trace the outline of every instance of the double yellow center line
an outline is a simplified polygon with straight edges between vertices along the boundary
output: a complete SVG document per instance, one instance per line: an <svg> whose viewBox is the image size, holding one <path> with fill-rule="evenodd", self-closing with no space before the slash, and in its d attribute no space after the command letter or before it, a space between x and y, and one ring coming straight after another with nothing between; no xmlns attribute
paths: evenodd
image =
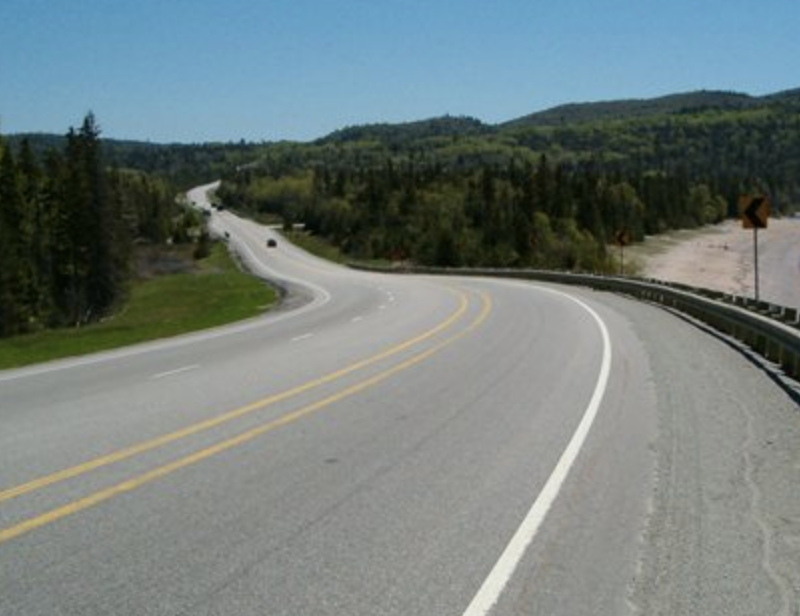
<svg viewBox="0 0 800 616"><path fill-rule="evenodd" d="M107 488L4 529L0 529L0 545L31 531L104 502L114 497L134 490L146 484L245 443L257 437L298 420L377 384L423 361L473 331L487 318L491 310L491 301L488 295L481 293L481 311L466 328L422 352L376 374L306 406L283 415L275 419L174 461ZM375 355L293 388L261 399L212 418L62 470L0 492L1 503L130 458L213 428L337 380L411 348L454 326L467 313L469 302L465 292L455 291L459 298L458 308L445 320L432 329Z"/></svg>

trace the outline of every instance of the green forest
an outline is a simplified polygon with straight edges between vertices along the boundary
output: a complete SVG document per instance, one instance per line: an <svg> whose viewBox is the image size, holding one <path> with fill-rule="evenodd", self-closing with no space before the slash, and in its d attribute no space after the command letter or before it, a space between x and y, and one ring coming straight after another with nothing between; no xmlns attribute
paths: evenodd
<svg viewBox="0 0 800 616"><path fill-rule="evenodd" d="M102 319L124 303L133 270L134 247L140 243L159 244L193 240L202 222L197 214L176 204L174 188L166 181L135 171L109 168L104 157L100 131L93 115L88 114L79 130L71 129L64 139L58 140L60 146L35 155L30 141L22 138L14 149L0 139L0 337L63 326L77 326Z"/></svg>
<svg viewBox="0 0 800 616"><path fill-rule="evenodd" d="M348 127L310 144L282 143L262 148L253 162L226 173L219 195L227 205L247 213L279 216L288 224L301 222L309 232L325 237L354 259L389 259L443 266L533 267L602 272L611 270L607 246L620 231L637 241L650 234L714 223L735 215L739 195L749 193L770 196L774 213L793 212L800 203L800 90L761 98L729 93L703 92L646 100L566 106L492 127L472 118L446 117L404 124L382 124Z"/></svg>
<svg viewBox="0 0 800 616"><path fill-rule="evenodd" d="M337 246L348 258L446 266L532 267L603 273L613 271L610 246L621 231L635 241L670 230L716 223L737 215L737 200L742 193L769 196L774 216L800 210L800 89L762 97L704 91L652 99L566 105L493 126L473 118L448 116L401 124L376 124L347 127L312 142L161 144L101 139L96 119L89 113L81 127L63 135L10 135L0 139L0 336L98 321L124 305L138 247L204 240L202 216L178 203L176 196L193 185L223 179L218 195L223 205L243 215L282 221L287 229L301 223L306 231Z"/></svg>

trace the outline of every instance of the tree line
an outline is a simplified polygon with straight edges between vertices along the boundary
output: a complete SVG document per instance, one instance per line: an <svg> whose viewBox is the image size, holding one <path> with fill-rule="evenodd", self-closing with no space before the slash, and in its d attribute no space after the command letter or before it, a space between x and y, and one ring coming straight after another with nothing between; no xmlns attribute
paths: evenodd
<svg viewBox="0 0 800 616"><path fill-rule="evenodd" d="M800 206L800 102L799 90L758 98L728 93L705 92L640 101L565 106L499 125L486 125L473 118L448 116L403 124L377 124L344 128L313 142L236 143L183 145L101 140L93 116L65 136L42 135L10 136L0 143L0 335L59 325L74 325L101 318L124 300L131 274L131 258L138 244L188 240L198 227L191 213L180 212L173 199L180 188L222 177L221 197L228 208L305 224L308 230L328 239L353 258L415 261L423 264L539 267L603 272L611 269L608 246L621 230L635 240L671 229L693 227L735 216L738 195L748 192L770 195L774 214L790 213Z"/></svg>
<svg viewBox="0 0 800 616"><path fill-rule="evenodd" d="M92 114L88 114L79 129L70 128L61 148L36 155L28 141L24 139L13 149L0 137L0 338L50 327L81 325L104 318L125 299L133 273L132 260L136 243L159 243L187 238L186 229L189 224L175 203L175 193L168 183L140 173L109 168L105 161L99 128Z"/></svg>
<svg viewBox="0 0 800 616"><path fill-rule="evenodd" d="M736 216L737 198L744 193L769 195L776 216L798 209L800 198L800 91L792 91L758 99L732 93L703 92L654 100L568 106L492 127L469 117L449 117L402 124L376 124L344 128L309 144L281 143L263 145L257 159L224 175L220 195L230 207L305 223L308 230L331 240L353 258L406 259L425 264L515 266L601 271L609 270L608 246L621 230L635 241L672 229L690 228Z"/></svg>
<svg viewBox="0 0 800 616"><path fill-rule="evenodd" d="M218 195L227 205L248 212L277 215L288 223L302 222L309 231L329 239L353 258L403 260L441 266L537 267L602 272L612 269L607 247L617 232L625 230L633 239L675 228L719 222L729 215L728 202L718 191L720 187L684 176L653 172L639 174L605 170L595 164L553 164L542 154L537 161L510 160L504 167L491 164L466 168L451 168L409 160L399 164L388 158L378 167L319 167L275 174L268 169L252 169L232 175L223 182Z"/></svg>

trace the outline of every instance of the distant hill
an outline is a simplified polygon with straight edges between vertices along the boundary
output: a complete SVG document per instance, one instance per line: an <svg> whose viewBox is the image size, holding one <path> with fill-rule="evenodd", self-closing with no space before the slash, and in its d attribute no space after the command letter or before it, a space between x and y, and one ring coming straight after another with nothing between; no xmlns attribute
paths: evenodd
<svg viewBox="0 0 800 616"><path fill-rule="evenodd" d="M473 117L449 115L410 122L368 124L345 127L312 142L197 144L159 144L103 139L106 160L111 164L170 177L182 186L239 168L269 167L274 175L323 167L333 170L382 167L388 159L398 163L424 156L426 164L452 170L504 167L510 162L529 164L544 156L552 163L571 165L590 164L625 172L659 172L718 182L750 181L757 177L774 186L784 203L800 204L800 87L763 96L732 92L704 90L652 98L566 104L497 124L487 124ZM63 146L63 136L27 135L36 153ZM20 134L5 138L12 145L19 142Z"/></svg>
<svg viewBox="0 0 800 616"><path fill-rule="evenodd" d="M580 123L638 118L650 116L717 111L742 110L762 104L766 100L735 92L713 91L701 91L682 93L647 99L634 99L566 104L535 113L501 124L500 127L539 126L553 126Z"/></svg>
<svg viewBox="0 0 800 616"><path fill-rule="evenodd" d="M668 116L680 116L754 110L787 105L800 111L800 87L758 97L738 92L702 90L645 99L626 99L606 101L569 103L533 113L494 125L485 123L474 117L449 115L401 123L375 123L347 126L315 140L313 144L328 144L362 142L378 142L390 147L400 147L422 140L446 137L482 137L518 133L518 129L567 127L611 121L658 119ZM257 145L244 143L164 144L141 141L103 139L109 152L123 159L129 151L162 151L187 147L202 149L250 149ZM65 136L41 133L28 133L4 136L12 145L27 137L36 152L63 147Z"/></svg>
<svg viewBox="0 0 800 616"><path fill-rule="evenodd" d="M419 146L421 141L445 137L514 137L538 129L550 129L563 127L580 130L591 124L601 129L606 123L635 121L640 125L649 121L658 123L667 118L681 119L701 115L706 119L726 113L747 112L787 106L800 112L800 88L758 97L736 92L703 90L646 99L631 99L565 104L494 125L486 124L475 118L446 116L405 123L381 123L350 126L333 132L317 140L314 144L327 144L365 142L377 142L394 149L412 144ZM529 148L536 139L526 139L524 145ZM572 148L568 144L559 144L568 151Z"/></svg>
<svg viewBox="0 0 800 616"><path fill-rule="evenodd" d="M786 103L794 105L800 105L800 88L796 88L761 97L761 100L768 102L773 102Z"/></svg>
<svg viewBox="0 0 800 616"><path fill-rule="evenodd" d="M237 143L166 144L142 141L101 138L104 162L114 167L150 173L172 180L178 187L185 188L207 181L209 177L219 177L230 169L253 160L262 146L257 144ZM62 152L68 143L66 135L42 133L17 133L3 136L3 141L18 149L23 140L27 141L33 153L40 161L44 160L49 152Z"/></svg>
<svg viewBox="0 0 800 616"><path fill-rule="evenodd" d="M461 116L457 117L447 115L440 117L404 123L380 123L350 126L333 132L319 140L318 143L339 143L359 141L404 142L427 138L438 137L465 136L486 134L492 131L492 127L475 118Z"/></svg>
<svg viewBox="0 0 800 616"><path fill-rule="evenodd" d="M27 140L34 154L38 155L42 155L51 150L62 150L66 144L66 136L47 133L16 133L9 135L3 135L3 139L13 147L17 147L23 140Z"/></svg>

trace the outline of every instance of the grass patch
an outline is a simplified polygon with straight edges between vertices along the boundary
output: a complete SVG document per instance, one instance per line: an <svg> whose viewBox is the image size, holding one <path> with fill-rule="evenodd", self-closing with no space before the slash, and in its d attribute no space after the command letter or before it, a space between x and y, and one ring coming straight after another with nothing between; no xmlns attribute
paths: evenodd
<svg viewBox="0 0 800 616"><path fill-rule="evenodd" d="M294 244L306 251L318 257L340 264L344 264L350 260L341 251L338 247L317 236L304 231L282 231L282 234Z"/></svg>
<svg viewBox="0 0 800 616"><path fill-rule="evenodd" d="M261 314L276 301L276 293L261 281L239 270L224 245L216 244L208 258L198 261L194 271L160 276L134 283L129 301L119 313L102 322L79 328L52 330L0 340L0 369L12 368L65 357L81 355L222 325Z"/></svg>
<svg viewBox="0 0 800 616"><path fill-rule="evenodd" d="M336 263L344 265L350 263L358 263L367 265L384 266L390 266L392 262L386 259L375 259L371 260L355 259L344 254L337 246L322 238L305 231L294 230L296 231L280 231L287 239L297 246L310 253L320 258Z"/></svg>

